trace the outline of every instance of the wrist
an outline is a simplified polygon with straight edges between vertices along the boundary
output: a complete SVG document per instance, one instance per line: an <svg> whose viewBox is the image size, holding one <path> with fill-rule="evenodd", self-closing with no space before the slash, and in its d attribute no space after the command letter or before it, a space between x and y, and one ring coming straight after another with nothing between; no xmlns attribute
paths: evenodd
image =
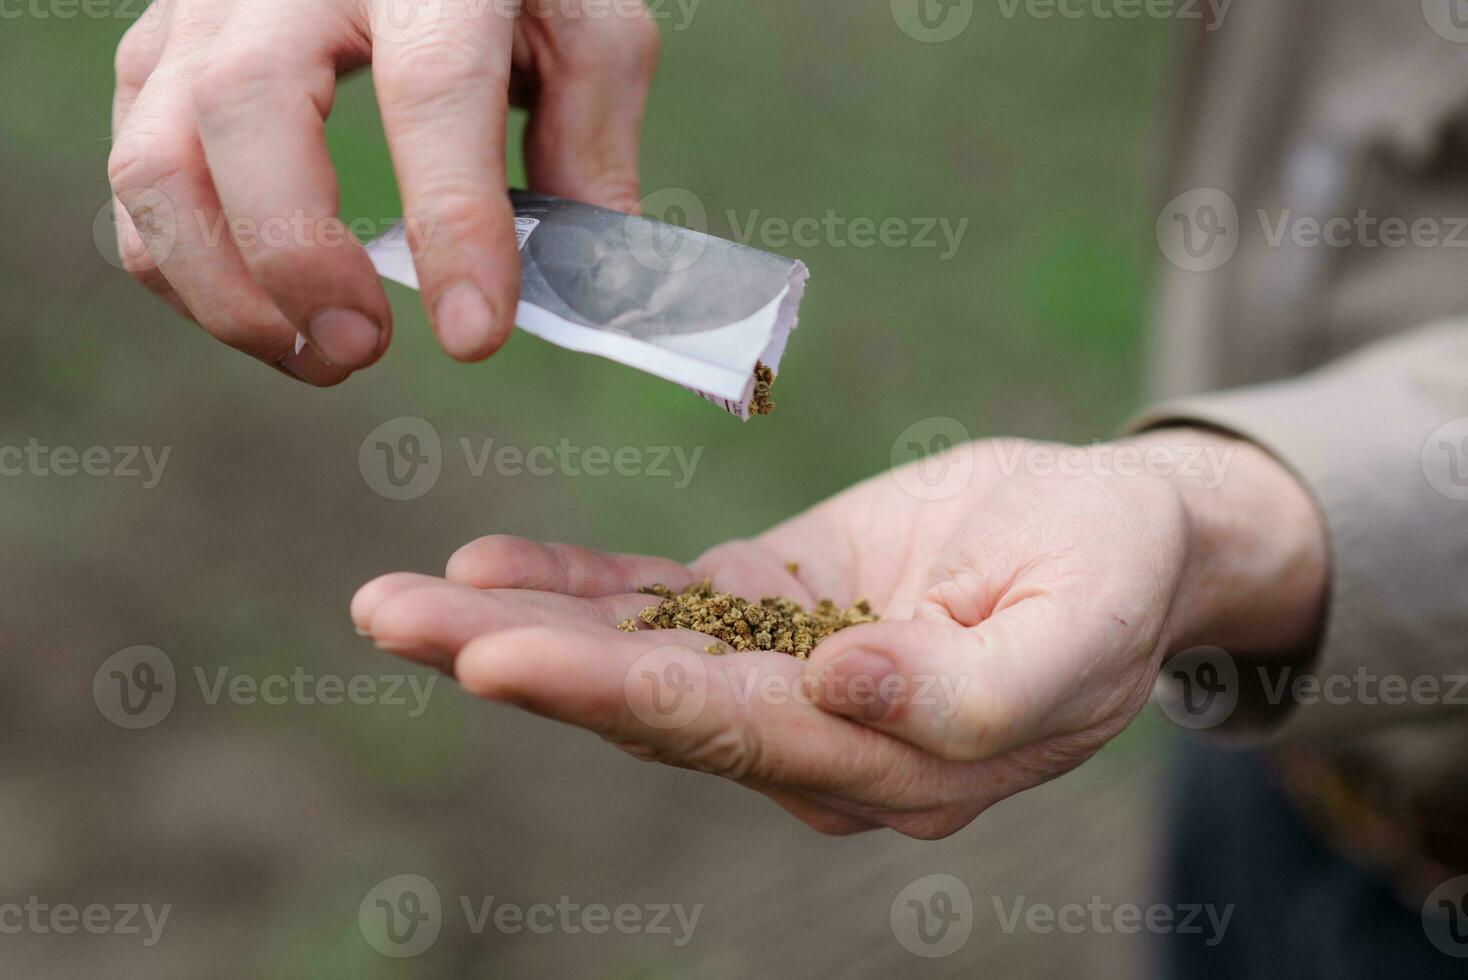
<svg viewBox="0 0 1468 980"><path fill-rule="evenodd" d="M1165 476L1181 500L1186 517L1188 556L1169 620L1168 654L1201 645L1214 645L1234 653L1285 654L1306 650L1317 641L1326 603L1329 565L1325 526L1310 492L1281 462L1254 443L1220 432L1199 428L1179 427L1153 430L1126 441L1145 450L1165 450L1177 462ZM1180 465L1191 458L1195 465Z"/></svg>

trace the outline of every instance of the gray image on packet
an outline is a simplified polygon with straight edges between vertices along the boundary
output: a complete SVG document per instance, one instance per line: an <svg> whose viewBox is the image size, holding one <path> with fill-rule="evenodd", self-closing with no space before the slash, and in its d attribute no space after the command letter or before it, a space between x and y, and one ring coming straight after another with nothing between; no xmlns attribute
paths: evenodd
<svg viewBox="0 0 1468 980"><path fill-rule="evenodd" d="M561 347L604 357L680 384L745 420L749 417L757 362L777 373L809 274L804 264L683 227L545 195L511 191L522 262L522 290L515 325ZM418 283L402 222L365 246L380 276L417 289Z"/></svg>

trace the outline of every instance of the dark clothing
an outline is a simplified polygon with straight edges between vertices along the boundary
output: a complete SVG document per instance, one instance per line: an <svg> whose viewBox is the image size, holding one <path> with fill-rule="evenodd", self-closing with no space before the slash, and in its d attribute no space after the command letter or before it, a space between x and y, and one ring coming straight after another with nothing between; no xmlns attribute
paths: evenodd
<svg viewBox="0 0 1468 980"><path fill-rule="evenodd" d="M1275 980L1316 977L1343 980L1468 978L1468 960L1450 957L1433 946L1424 931L1418 909L1408 907L1392 892L1385 879L1342 860L1311 833L1273 783L1265 758L1256 752L1223 750L1190 741L1179 760L1171 806L1171 837L1167 844L1163 900L1175 906L1192 903L1235 906L1221 942L1208 948L1209 933L1185 935L1171 933L1160 936L1161 975L1172 980Z"/></svg>

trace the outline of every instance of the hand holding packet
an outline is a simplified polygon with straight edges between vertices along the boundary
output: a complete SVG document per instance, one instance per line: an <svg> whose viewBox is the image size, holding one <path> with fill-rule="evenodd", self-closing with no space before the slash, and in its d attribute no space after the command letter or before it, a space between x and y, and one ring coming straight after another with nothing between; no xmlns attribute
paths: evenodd
<svg viewBox="0 0 1468 980"><path fill-rule="evenodd" d="M790 333L793 329L809 272L802 263L685 228L581 203L527 192L511 191L522 264L522 289L515 325L558 346L611 359L684 386L740 418L750 417L759 363L776 375ZM418 283L402 222L365 246L380 276L417 289Z"/></svg>

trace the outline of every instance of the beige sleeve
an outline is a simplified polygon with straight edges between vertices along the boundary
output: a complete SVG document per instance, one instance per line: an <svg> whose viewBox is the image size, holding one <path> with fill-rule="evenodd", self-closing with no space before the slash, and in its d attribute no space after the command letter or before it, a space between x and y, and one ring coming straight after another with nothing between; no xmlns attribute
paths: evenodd
<svg viewBox="0 0 1468 980"><path fill-rule="evenodd" d="M1218 734L1250 740L1310 739L1404 723L1418 723L1468 713L1468 421L1468 318L1434 324L1368 347L1312 373L1283 382L1176 400L1151 407L1127 425L1129 431L1180 424L1201 424L1235 433L1265 448L1290 467L1314 495L1327 527L1331 568L1329 605L1321 643L1312 662L1260 672L1268 661L1234 658L1240 679L1240 704Z"/></svg>

